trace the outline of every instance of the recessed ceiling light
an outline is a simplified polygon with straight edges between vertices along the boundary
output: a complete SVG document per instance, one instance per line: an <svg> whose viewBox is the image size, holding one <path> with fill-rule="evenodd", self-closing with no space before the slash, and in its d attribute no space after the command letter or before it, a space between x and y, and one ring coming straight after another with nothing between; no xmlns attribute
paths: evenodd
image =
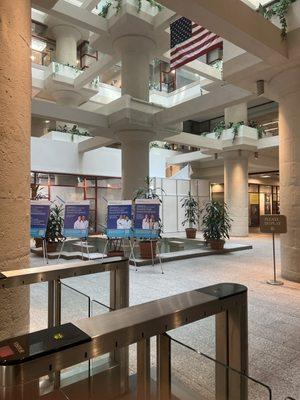
<svg viewBox="0 0 300 400"><path fill-rule="evenodd" d="M47 124L50 123L50 120L45 120L46 125Z"/></svg>

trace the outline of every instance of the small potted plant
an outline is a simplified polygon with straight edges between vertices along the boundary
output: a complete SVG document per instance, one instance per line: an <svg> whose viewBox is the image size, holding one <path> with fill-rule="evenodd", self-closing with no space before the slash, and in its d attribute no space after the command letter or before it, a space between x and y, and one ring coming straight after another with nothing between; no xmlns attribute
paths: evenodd
<svg viewBox="0 0 300 400"><path fill-rule="evenodd" d="M151 185L152 181L150 177L145 177L145 186L138 188L134 194L134 201L138 199L158 199L161 204L161 200L157 192L158 188L152 189ZM140 253L140 257L143 259L151 259L156 257L157 240L153 239L144 239L139 241ZM159 220L159 238L162 228L161 220ZM159 189L162 191L163 193L163 189Z"/></svg>
<svg viewBox="0 0 300 400"><path fill-rule="evenodd" d="M198 203L195 199L191 194L192 193L188 192L188 196L184 198L181 200L182 204L182 208L186 209L185 210L185 218L181 225L185 226L188 222L188 228L185 229L186 233L186 237L190 239L195 239L197 230L195 227L198 223L199 219L199 207Z"/></svg>
<svg viewBox="0 0 300 400"><path fill-rule="evenodd" d="M229 235L231 227L231 219L229 216L228 209L226 203L215 201L211 201L206 204L204 208L201 212L203 213L202 225L203 229L203 235L206 243L211 245L209 246L214 250L223 250L225 242L225 240L230 238Z"/></svg>
<svg viewBox="0 0 300 400"><path fill-rule="evenodd" d="M59 243L63 241L64 237L62 234L63 222L64 221L62 216L63 212L63 207L61 206L55 205L51 208L50 212L47 228L45 237L47 242L47 251L50 252L55 252L57 249Z"/></svg>

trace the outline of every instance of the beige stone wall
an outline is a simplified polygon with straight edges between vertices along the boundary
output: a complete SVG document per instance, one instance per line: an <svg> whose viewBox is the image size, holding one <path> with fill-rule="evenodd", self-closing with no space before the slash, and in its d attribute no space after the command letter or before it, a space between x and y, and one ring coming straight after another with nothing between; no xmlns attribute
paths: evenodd
<svg viewBox="0 0 300 400"><path fill-rule="evenodd" d="M0 0L0 7L0 211L0 270L23 268L28 266L29 258L29 228L30 206L29 200L30 174L30 131L31 109L31 74L30 45L31 37L30 20L30 0ZM29 291L27 287L22 289L0 291L0 339L9 336L14 336L28 329L29 313Z"/></svg>

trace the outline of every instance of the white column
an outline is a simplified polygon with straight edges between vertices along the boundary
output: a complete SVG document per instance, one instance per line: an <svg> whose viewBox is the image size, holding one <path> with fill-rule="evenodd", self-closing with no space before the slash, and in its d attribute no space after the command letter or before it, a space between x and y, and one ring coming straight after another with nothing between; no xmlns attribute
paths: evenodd
<svg viewBox="0 0 300 400"><path fill-rule="evenodd" d="M225 118L225 124L229 124L231 122L235 123L242 122L242 121L246 123L247 123L248 117L248 112L247 103L241 103L239 104L225 108L224 112Z"/></svg>
<svg viewBox="0 0 300 400"><path fill-rule="evenodd" d="M133 97L147 101L149 101L149 75L150 67L149 67L153 52L155 48L155 43L149 38L142 36L131 36L127 35L117 39L114 43L114 47L121 56L122 68L122 95L127 94Z"/></svg>
<svg viewBox="0 0 300 400"><path fill-rule="evenodd" d="M71 66L77 66L77 43L81 38L81 33L75 28L71 26L65 25L58 25L54 27L53 26L52 31L55 36L56 40L56 62L63 64L68 64Z"/></svg>
<svg viewBox="0 0 300 400"><path fill-rule="evenodd" d="M149 38L142 36L135 36L125 35L115 40L114 47L121 57L122 67L122 95L128 95L149 102L149 66L155 47L155 43ZM145 179L149 174L149 144L154 137L154 133L150 131L139 131L133 126L131 130L129 126L123 130L115 133L121 142L122 154L122 191L123 199L132 199L134 192L140 187L145 186Z"/></svg>
<svg viewBox="0 0 300 400"><path fill-rule="evenodd" d="M130 130L128 131L122 131L120 136L122 152L122 193L123 199L132 199L135 191L140 187L145 186L145 179L149 174L149 145L152 138L152 132L139 132Z"/></svg>
<svg viewBox="0 0 300 400"><path fill-rule="evenodd" d="M233 219L231 232L231 236L240 236L238 237L248 236L249 231L248 224L248 163L249 153L241 150L234 150L234 151L223 152L224 162L224 189L225 201L229 209L230 217Z"/></svg>
<svg viewBox="0 0 300 400"><path fill-rule="evenodd" d="M280 142L279 147L280 181L280 213L287 216L288 232L280 236L281 240L281 270L283 278L295 281L300 283L300 177L300 115L299 111L300 97L300 67L299 67L282 72L271 80L269 87L273 94L273 98L277 99L279 103L279 138Z"/></svg>
<svg viewBox="0 0 300 400"><path fill-rule="evenodd" d="M0 185L1 189L0 202L1 217L0 222L0 271L21 269L29 267L30 225L30 171L31 97L31 64L30 60L31 22L31 0L0 0L1 25L0 30L0 139L1 146L0 165ZM29 286L0 291L0 340L9 337L14 337L27 331L29 327Z"/></svg>

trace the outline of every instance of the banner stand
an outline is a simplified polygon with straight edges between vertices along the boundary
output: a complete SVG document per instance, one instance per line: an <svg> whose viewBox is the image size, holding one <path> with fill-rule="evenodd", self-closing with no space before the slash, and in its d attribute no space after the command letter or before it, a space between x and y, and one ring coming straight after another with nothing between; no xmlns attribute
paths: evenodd
<svg viewBox="0 0 300 400"><path fill-rule="evenodd" d="M46 238L42 238L42 247L43 255L44 263L49 264L48 257L47 247L47 243Z"/></svg>
<svg viewBox="0 0 300 400"><path fill-rule="evenodd" d="M155 260L158 259L160 266L162 275L163 273L164 275L163 265L162 267L161 250L161 243L160 238L155 239L151 238L135 238L133 239L138 241L141 240L149 240L151 249L151 255L152 267L155 267ZM157 250L158 250L156 256L157 257L154 257L154 253L153 244L154 240L156 242ZM136 271L136 272L139 271L135 263Z"/></svg>
<svg viewBox="0 0 300 400"><path fill-rule="evenodd" d="M136 262L136 260L134 252L134 240L133 243L130 237L125 238L123 237L107 237L102 255L102 263L105 255L107 256L107 249L110 243L111 243L116 240L120 240L121 244L122 251L123 251L125 255L125 251L126 252L125 240L128 240L130 250L129 255L129 260L132 259L134 263L134 266L137 267Z"/></svg>
<svg viewBox="0 0 300 400"><path fill-rule="evenodd" d="M84 252L83 251L83 244L85 243L86 245L88 257L88 260L90 260L90 255L88 245L88 238L86 237L84 238L80 238L81 250L81 257L82 261L84 259L83 256ZM57 260L57 262L59 262L64 248L65 240L62 243Z"/></svg>

